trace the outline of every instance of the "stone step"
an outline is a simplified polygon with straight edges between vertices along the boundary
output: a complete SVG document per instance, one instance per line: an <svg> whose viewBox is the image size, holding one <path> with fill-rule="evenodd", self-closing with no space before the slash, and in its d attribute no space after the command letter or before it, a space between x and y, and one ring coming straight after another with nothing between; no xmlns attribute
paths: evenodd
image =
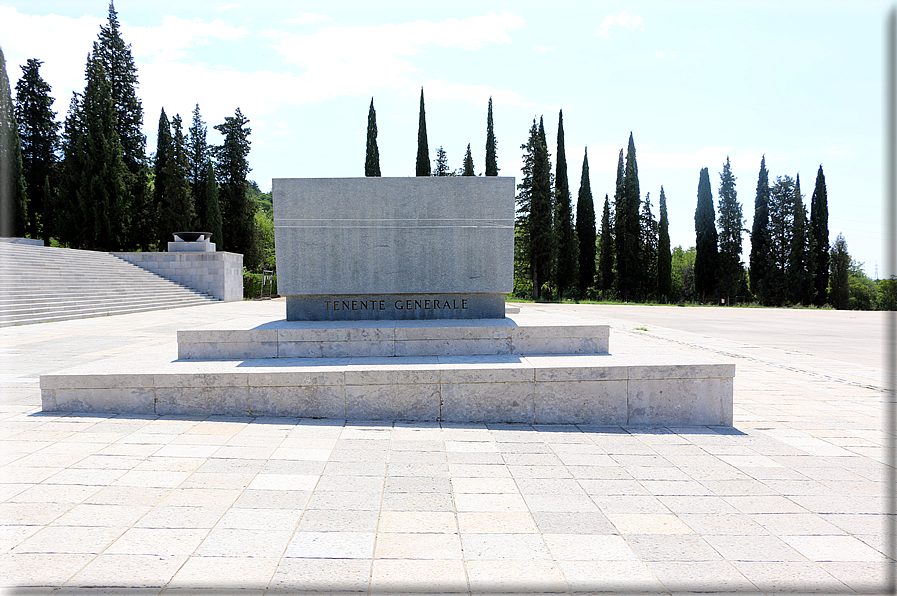
<svg viewBox="0 0 897 596"><path fill-rule="evenodd" d="M48 315L14 320L4 320L0 315L0 327L6 327L48 322L52 322L72 320L126 314L130 314L175 308L198 306L208 304L210 301L202 301L198 302L182 302L159 304L155 304L151 306L133 306L121 308L109 308L104 311L90 313L86 313L79 311L74 313L64 314L54 312Z"/></svg>
<svg viewBox="0 0 897 596"><path fill-rule="evenodd" d="M540 356L514 356L303 359L198 362L120 359L88 364L59 374L40 376L43 411L103 412L167 415L285 416L311 418L469 422L512 422L536 424L667 425L731 425L734 365L714 363L692 357L588 355Z"/></svg>
<svg viewBox="0 0 897 596"><path fill-rule="evenodd" d="M20 320L55 313L66 314L81 313L85 314L106 313L112 310L120 310L135 307L145 308L155 306L165 307L169 305L203 303L214 302L215 300L208 297L160 296L152 296L148 295L134 297L127 299L102 300L43 305L20 305L3 308L0 312L0 320Z"/></svg>

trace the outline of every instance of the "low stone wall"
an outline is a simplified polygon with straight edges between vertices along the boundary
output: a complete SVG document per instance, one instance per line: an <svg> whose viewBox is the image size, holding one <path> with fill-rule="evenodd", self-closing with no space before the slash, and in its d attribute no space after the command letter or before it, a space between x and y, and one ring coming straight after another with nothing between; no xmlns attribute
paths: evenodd
<svg viewBox="0 0 897 596"><path fill-rule="evenodd" d="M226 302L243 300L243 258L241 254L225 252L117 252L112 254L116 256L172 281L207 294Z"/></svg>

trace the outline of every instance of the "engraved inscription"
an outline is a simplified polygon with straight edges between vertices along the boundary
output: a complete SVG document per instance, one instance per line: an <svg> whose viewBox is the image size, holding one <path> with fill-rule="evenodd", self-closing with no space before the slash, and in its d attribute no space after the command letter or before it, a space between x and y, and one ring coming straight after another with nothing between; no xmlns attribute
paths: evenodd
<svg viewBox="0 0 897 596"><path fill-rule="evenodd" d="M469 310L468 299L425 299L401 299L394 301L393 309L406 311L415 310ZM343 300L324 300L325 311L382 311L387 309L387 301L376 299L345 299Z"/></svg>

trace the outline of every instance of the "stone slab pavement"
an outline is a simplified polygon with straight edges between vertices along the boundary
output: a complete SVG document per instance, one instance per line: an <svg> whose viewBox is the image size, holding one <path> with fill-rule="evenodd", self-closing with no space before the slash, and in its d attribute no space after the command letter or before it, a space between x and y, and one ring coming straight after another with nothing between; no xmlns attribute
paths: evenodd
<svg viewBox="0 0 897 596"><path fill-rule="evenodd" d="M722 593L755 594L799 593L860 594L886 593L893 551L885 523L888 500L886 439L895 432L883 426L883 313L584 305L522 305L531 312L560 313L611 325L610 348L692 352L736 364L734 427L663 428L502 425L40 413L39 375L123 355L177 358L175 332L228 319L284 318L283 301L223 303L138 314L6 328L0 331L0 580L6 594L377 594L621 593L634 594Z"/></svg>

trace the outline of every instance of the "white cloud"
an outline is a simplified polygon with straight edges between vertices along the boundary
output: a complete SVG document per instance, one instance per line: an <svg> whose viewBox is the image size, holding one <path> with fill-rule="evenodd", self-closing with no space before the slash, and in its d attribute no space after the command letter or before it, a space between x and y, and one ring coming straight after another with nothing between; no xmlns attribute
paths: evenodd
<svg viewBox="0 0 897 596"><path fill-rule="evenodd" d="M211 40L240 40L249 33L245 28L233 26L225 23L219 18L207 24L196 20L184 20L172 15L164 15L162 25L146 27L134 27L122 26L123 36L131 42L134 57L150 57L156 60L177 60L186 57L188 48L209 44Z"/></svg>
<svg viewBox="0 0 897 596"><path fill-rule="evenodd" d="M220 11L226 11L238 8L240 7L240 3L231 3L218 7L217 10Z"/></svg>
<svg viewBox="0 0 897 596"><path fill-rule="evenodd" d="M301 24L307 25L312 24L327 24L334 21L332 18L325 14L307 13L303 13L296 17L284 20L286 23Z"/></svg>
<svg viewBox="0 0 897 596"><path fill-rule="evenodd" d="M523 18L510 12L490 13L485 15L461 19L448 19L442 22L417 21L397 24L323 27L311 34L300 35L266 32L266 37L277 37L275 45L285 61L306 69L301 75L306 87L305 96L311 95L317 101L341 95L367 94L377 87L393 89L419 86L421 82L413 77L419 71L407 58L423 52L430 46L448 47L466 51L477 50L488 44L511 44L509 33L525 26Z"/></svg>
<svg viewBox="0 0 897 596"><path fill-rule="evenodd" d="M644 30L642 17L639 15L630 15L628 12L624 11L617 15L606 15L599 28L596 32L596 36L605 38L609 37L610 28L614 25L629 28L637 28L640 30Z"/></svg>
<svg viewBox="0 0 897 596"><path fill-rule="evenodd" d="M555 48L551 46L533 46L534 50L540 53L546 53L554 50Z"/></svg>

